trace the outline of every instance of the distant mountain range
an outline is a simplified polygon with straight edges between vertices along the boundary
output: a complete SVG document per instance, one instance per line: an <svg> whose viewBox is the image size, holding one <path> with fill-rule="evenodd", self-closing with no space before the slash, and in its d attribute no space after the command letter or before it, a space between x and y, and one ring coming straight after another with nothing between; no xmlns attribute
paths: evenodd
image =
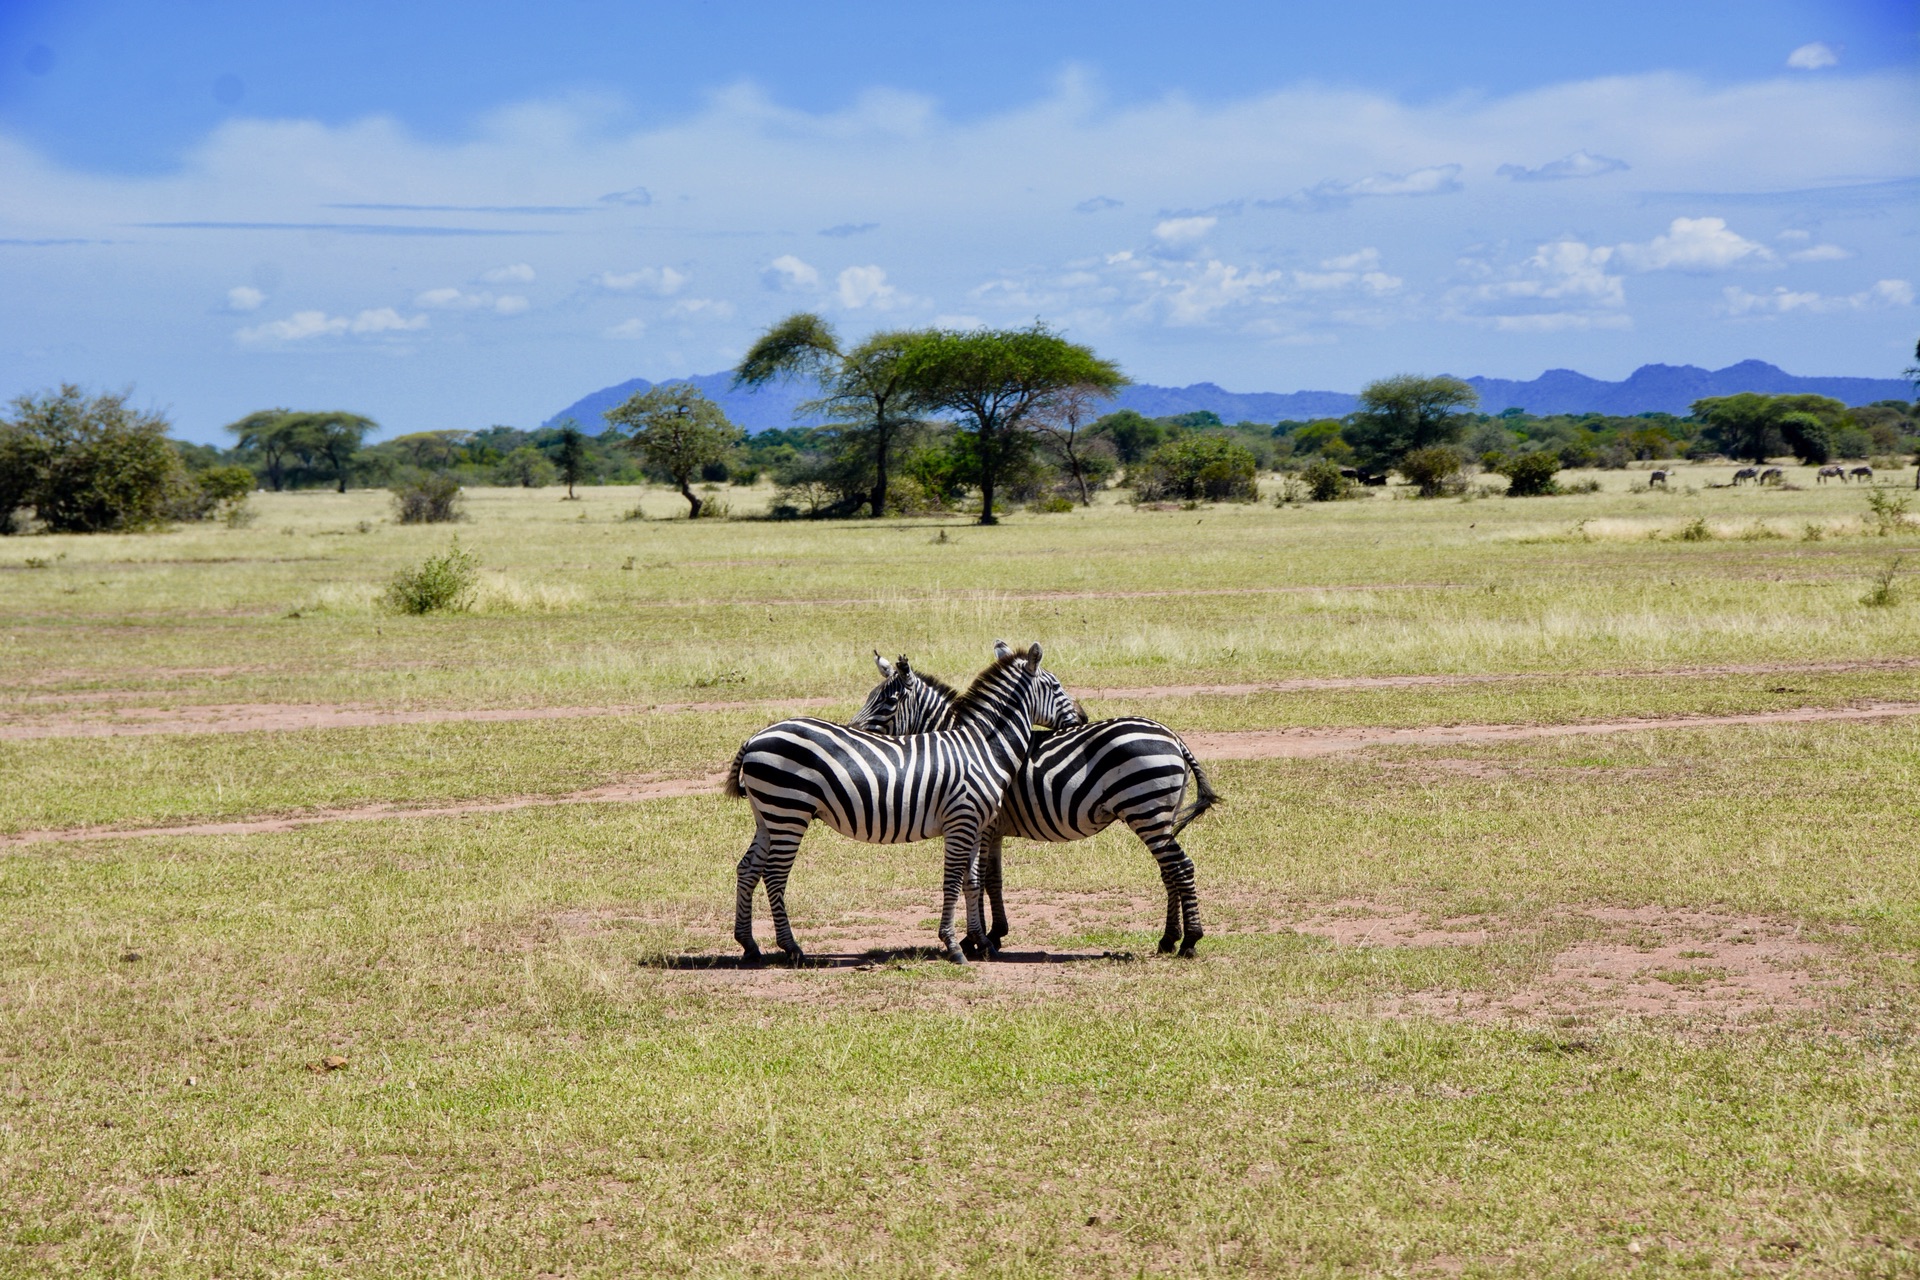
<svg viewBox="0 0 1920 1280"><path fill-rule="evenodd" d="M1659 411L1684 415L1695 399L1743 392L1820 394L1857 406L1885 399L1909 399L1912 389L1905 380L1850 377L1799 377L1763 361L1748 360L1717 370L1660 364L1643 365L1623 381L1608 382L1565 369L1550 370L1529 382L1471 376L1465 380L1479 391L1481 412L1495 413L1514 406L1538 414L1596 412L1620 416ZM1358 405L1354 394L1327 391L1233 393L1207 382L1177 388L1143 384L1128 386L1116 397L1114 408L1130 408L1152 418L1205 410L1215 412L1224 422L1298 420L1345 415ZM818 393L809 383L780 383L755 391L733 391L729 371L685 378L721 406L731 420L751 433L819 421L795 422L795 408ZM570 418L595 435L605 427L604 412L655 384L637 378L589 394L551 417L545 426Z"/></svg>

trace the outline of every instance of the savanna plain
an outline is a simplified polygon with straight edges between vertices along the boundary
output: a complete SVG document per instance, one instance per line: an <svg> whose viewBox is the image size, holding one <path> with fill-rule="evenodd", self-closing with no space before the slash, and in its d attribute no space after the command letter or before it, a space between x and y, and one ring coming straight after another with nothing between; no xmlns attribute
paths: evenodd
<svg viewBox="0 0 1920 1280"><path fill-rule="evenodd" d="M1724 487L1732 468L1685 466L1665 493L1626 471L1570 496L1136 509L1116 501L979 528L959 517L832 523L668 519L685 505L664 489L476 491L456 528L393 525L384 492L257 494L252 525L0 542L0 1274L141 1276L1833 1275L1920 1275L1920 525L1794 468L1784 488ZM1000 639L1045 645L1047 664L1095 715L1148 714L1187 736L1224 800L1186 831L1208 933L1193 961L1155 955L1162 897L1154 862L1124 829L1075 845L1009 844L1010 937L1001 960L958 967L932 956L939 847L863 847L814 828L788 894L811 967L736 968L730 895L752 818L714 778L750 731L790 713L846 718L875 680L873 649L964 681ZM484 569L471 610L412 618L380 606L386 582L457 540ZM725 495L743 515L766 493Z"/></svg>

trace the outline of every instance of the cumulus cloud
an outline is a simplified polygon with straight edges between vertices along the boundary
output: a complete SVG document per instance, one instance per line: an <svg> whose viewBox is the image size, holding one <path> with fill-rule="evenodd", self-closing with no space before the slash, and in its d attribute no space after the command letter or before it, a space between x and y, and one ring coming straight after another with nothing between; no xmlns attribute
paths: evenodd
<svg viewBox="0 0 1920 1280"><path fill-rule="evenodd" d="M1844 260L1853 256L1848 250L1830 243L1824 243L1791 252L1787 256L1790 261L1799 262L1815 262Z"/></svg>
<svg viewBox="0 0 1920 1280"><path fill-rule="evenodd" d="M838 238L846 238L870 232L878 228L878 222L866 222L862 223L843 223L820 230L818 234L825 237Z"/></svg>
<svg viewBox="0 0 1920 1280"><path fill-rule="evenodd" d="M1812 314L1827 314L1837 312L1875 310L1912 306L1916 296L1913 284L1903 279L1882 279L1869 288L1853 294L1837 296L1791 290L1781 285L1767 294L1756 294L1731 285L1723 290L1723 311L1731 316L1774 315L1803 311Z"/></svg>
<svg viewBox="0 0 1920 1280"><path fill-rule="evenodd" d="M1495 172L1516 181L1550 181L1593 177L1629 169L1626 162L1610 157L1595 155L1581 149L1569 155L1534 168L1513 164L1503 164Z"/></svg>
<svg viewBox="0 0 1920 1280"><path fill-rule="evenodd" d="M1770 261L1775 255L1764 246L1730 230L1724 219L1713 217L1689 218L1682 217L1673 219L1666 234L1657 236L1645 244L1623 244L1617 247L1622 265L1638 271L1674 270L1687 271L1717 271L1747 261Z"/></svg>
<svg viewBox="0 0 1920 1280"><path fill-rule="evenodd" d="M516 263L490 269L482 273L481 278L483 282L495 284L518 283L531 283L536 277L534 269L527 263Z"/></svg>
<svg viewBox="0 0 1920 1280"><path fill-rule="evenodd" d="M836 281L836 295L841 306L851 310L863 309L890 310L905 305L912 301L887 281L886 271L876 265L848 267L840 272Z"/></svg>
<svg viewBox="0 0 1920 1280"><path fill-rule="evenodd" d="M653 203L652 193L644 186L637 186L599 196L600 203L622 207L646 207Z"/></svg>
<svg viewBox="0 0 1920 1280"><path fill-rule="evenodd" d="M1818 70L1838 64L1840 47L1821 42L1813 42L1795 48L1786 58L1786 66L1803 70Z"/></svg>
<svg viewBox="0 0 1920 1280"><path fill-rule="evenodd" d="M518 314L528 309L529 303L523 295L496 295L489 291L467 292L455 287L443 287L424 291L414 298L414 305L432 309L458 311L490 311L501 316Z"/></svg>
<svg viewBox="0 0 1920 1280"><path fill-rule="evenodd" d="M1218 224L1218 218L1209 216L1190 216L1171 218L1161 221L1152 230L1153 237L1165 244L1176 245L1184 244L1201 239Z"/></svg>
<svg viewBox="0 0 1920 1280"><path fill-rule="evenodd" d="M227 292L227 309L234 312L248 312L255 311L265 303L267 295L258 289L243 285L230 288Z"/></svg>
<svg viewBox="0 0 1920 1280"><path fill-rule="evenodd" d="M1320 260L1320 272L1294 271L1291 278L1296 287L1313 292L1324 292L1358 287L1367 293L1380 296L1398 291L1404 283L1403 279L1380 271L1380 254L1376 248L1368 247L1352 253Z"/></svg>
<svg viewBox="0 0 1920 1280"><path fill-rule="evenodd" d="M602 271L591 280L598 288L612 292L648 292L662 297L673 296L691 279L689 275L668 267L644 267L633 271L621 273Z"/></svg>
<svg viewBox="0 0 1920 1280"><path fill-rule="evenodd" d="M353 334L362 336L414 331L426 328L429 322L426 315L404 317L392 308L364 309L353 317L331 316L320 310L299 311L287 318L239 330L234 336L240 341L248 344L291 343L315 338Z"/></svg>
<svg viewBox="0 0 1920 1280"><path fill-rule="evenodd" d="M614 339L631 340L645 336L647 326L643 320L637 317L627 319L603 331L603 336Z"/></svg>
<svg viewBox="0 0 1920 1280"><path fill-rule="evenodd" d="M787 254L776 258L760 273L764 288L778 292L794 292L819 288L821 277L817 268L793 255Z"/></svg>
<svg viewBox="0 0 1920 1280"><path fill-rule="evenodd" d="M1359 198L1440 195L1459 191L1464 188L1458 177L1463 168L1458 163L1421 168L1404 174L1379 173L1352 181L1328 179L1282 200L1256 202L1263 207L1277 206L1315 210L1342 208Z"/></svg>
<svg viewBox="0 0 1920 1280"><path fill-rule="evenodd" d="M1074 206L1074 211L1083 214L1091 214L1122 207L1122 201L1102 195L1090 198L1082 201Z"/></svg>
<svg viewBox="0 0 1920 1280"><path fill-rule="evenodd" d="M1568 237L1539 245L1531 256L1496 279L1452 290L1447 299L1449 318L1487 325L1501 331L1546 332L1575 329L1630 327L1623 278L1605 269L1616 253L1608 246L1592 246ZM1489 270L1483 263L1471 263L1472 269Z"/></svg>
<svg viewBox="0 0 1920 1280"><path fill-rule="evenodd" d="M730 301L706 298L688 298L676 302L669 310L669 315L685 318L728 319L734 314L734 306Z"/></svg>

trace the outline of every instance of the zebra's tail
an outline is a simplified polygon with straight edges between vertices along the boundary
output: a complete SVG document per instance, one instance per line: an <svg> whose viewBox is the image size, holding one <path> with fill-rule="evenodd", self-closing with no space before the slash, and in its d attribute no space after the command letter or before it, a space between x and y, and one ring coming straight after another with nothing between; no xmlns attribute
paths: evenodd
<svg viewBox="0 0 1920 1280"><path fill-rule="evenodd" d="M744 797L745 793L740 783L740 776L748 744L744 743L736 753L728 770L723 790L724 795L734 798Z"/></svg>
<svg viewBox="0 0 1920 1280"><path fill-rule="evenodd" d="M1211 784L1206 772L1183 741L1176 736L1175 740L1179 745L1196 785L1196 798L1193 804L1179 811L1175 816L1171 834L1177 836L1185 827L1212 807L1219 799Z"/></svg>

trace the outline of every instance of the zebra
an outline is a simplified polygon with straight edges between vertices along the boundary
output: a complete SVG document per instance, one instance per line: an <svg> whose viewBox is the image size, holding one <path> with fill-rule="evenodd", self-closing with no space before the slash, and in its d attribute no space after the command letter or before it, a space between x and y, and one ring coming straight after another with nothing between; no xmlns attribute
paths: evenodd
<svg viewBox="0 0 1920 1280"><path fill-rule="evenodd" d="M813 718L796 718L777 723L751 736L735 755L726 781L725 794L750 800L756 822L755 836L737 866L735 938L749 963L761 959L751 926L755 889L764 878L778 945L792 963L805 958L791 931L785 904L786 883L806 828L817 818L841 834L867 843L893 844L945 837L945 860L939 937L948 959L965 964L966 955L953 936L956 900L965 889L968 941L984 949L985 926L979 881L980 839L997 819L1009 782L1031 747L1035 724L1051 726L1076 715L1056 677L1040 668L1042 652L1037 642L1021 655L1001 641L995 645L996 660L956 699L950 726L938 732L894 738ZM912 672L901 663L902 684Z"/></svg>
<svg viewBox="0 0 1920 1280"><path fill-rule="evenodd" d="M1746 481L1756 479L1759 473L1757 468L1747 467L1738 470L1733 474L1732 483L1737 486Z"/></svg>
<svg viewBox="0 0 1920 1280"><path fill-rule="evenodd" d="M1126 822L1157 860L1167 895L1165 926L1157 950L1190 958L1204 934L1199 917L1194 865L1177 840L1177 834L1218 800L1204 769L1172 730L1148 718L1129 717L1061 726L1037 742L1014 776L997 822L984 833L980 879L991 904L993 922L986 941L991 952L1009 932L1002 890L1002 843L1008 834L1043 842L1066 842L1093 837L1117 819ZM948 723L956 707L954 690L932 677L910 671L887 720L856 720L854 724L899 733L923 732ZM892 667L876 651L875 660L884 679L868 701L873 706L883 690L900 685L905 660ZM1182 809L1189 774L1196 784L1196 802Z"/></svg>
<svg viewBox="0 0 1920 1280"><path fill-rule="evenodd" d="M1845 483L1847 482L1847 475L1844 467L1836 465L1827 465L1820 468L1817 473L1817 482L1823 484L1832 479L1836 478Z"/></svg>
<svg viewBox="0 0 1920 1280"><path fill-rule="evenodd" d="M1872 484L1874 477L1874 473L1871 466L1862 465L1851 469L1851 477L1865 483Z"/></svg>
<svg viewBox="0 0 1920 1280"><path fill-rule="evenodd" d="M1773 467L1765 470L1758 476L1758 485L1779 485L1784 484L1784 473L1781 468Z"/></svg>
<svg viewBox="0 0 1920 1280"><path fill-rule="evenodd" d="M1669 474L1665 469L1657 469L1650 472L1648 479L1649 490L1656 485L1664 489L1668 486Z"/></svg>

